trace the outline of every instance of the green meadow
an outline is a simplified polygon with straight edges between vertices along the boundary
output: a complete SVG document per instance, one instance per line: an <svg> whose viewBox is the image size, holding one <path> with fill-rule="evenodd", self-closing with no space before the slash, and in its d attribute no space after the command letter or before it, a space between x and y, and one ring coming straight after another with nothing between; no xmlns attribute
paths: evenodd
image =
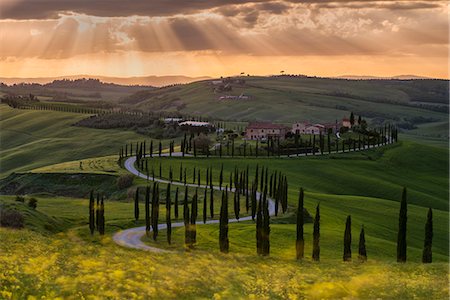
<svg viewBox="0 0 450 300"><path fill-rule="evenodd" d="M288 212L271 218L271 256L263 257L256 256L255 226L252 221L229 223L230 254L220 254L218 243L218 225L198 225L197 243L193 250L187 252L184 247L184 228L173 228L172 245L166 244L166 231L160 231L157 242L144 237L144 242L173 252L160 254L124 248L113 242L112 235L119 230L143 225L144 204L141 197L139 222L134 221L133 200L126 196L137 187L143 188L149 183L141 178L135 178L131 187L120 190L115 185L115 179L128 173L117 162L118 148L128 142L142 141L144 137L131 131L115 130L99 130L70 126L85 115L58 112L15 110L0 104L1 122L1 169L2 185L11 172L21 172L19 184L46 185L45 176L79 176L83 190L91 186L82 175L111 176L110 187L104 187L116 196L105 200L106 236L88 234L88 199L84 197L71 197L49 192L25 195L25 203L17 202L14 195L0 195L0 210L19 210L25 218L25 228L17 230L0 228L0 299L78 298L119 298L134 299L153 298L190 299L195 298L234 299L238 298L261 299L411 299L415 298L448 299L449 228L448 179L449 150L444 138L430 135L432 126L401 136L398 144L361 152L292 158L158 158L148 159L148 165L158 173L161 164L163 178L167 178L171 167L174 174L174 180L178 180L180 164L187 169L187 181L192 183L192 169L201 170L203 184L207 167L212 167L214 185L218 185L220 168L224 168L224 185L228 184L229 173L237 167L241 170L248 168L252 180L257 165L286 174L289 183ZM298 191L301 186L305 189L305 207L313 217L316 206L320 203L321 219L321 262L311 262L312 223L305 223L305 260L295 261L295 226ZM401 192L403 187L408 188L408 261L404 264L396 264L396 243ZM433 264L423 265L421 261L426 215L429 207L433 208L434 235L433 242ZM352 215L352 239L353 262L342 263L344 228L347 215ZM357 244L361 225L365 228L368 263L360 263L357 258ZM199 189L198 221L203 217L203 190ZM31 196L38 200L36 211L28 206L27 201ZM216 219L221 193L217 190L214 194ZM165 222L165 207L161 204L160 223ZM244 197L241 197L241 214L246 215ZM166 184L159 185L164 200ZM189 199L193 196L194 188L189 188ZM55 180L46 188L55 189ZM230 219L235 214L229 206ZM185 191L180 186L180 199ZM443 124L434 124L442 130Z"/></svg>

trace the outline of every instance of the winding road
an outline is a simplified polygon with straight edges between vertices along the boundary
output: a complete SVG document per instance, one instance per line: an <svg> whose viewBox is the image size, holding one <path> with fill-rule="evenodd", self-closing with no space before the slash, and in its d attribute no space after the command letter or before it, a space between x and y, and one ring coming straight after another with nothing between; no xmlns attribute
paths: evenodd
<svg viewBox="0 0 450 300"><path fill-rule="evenodd" d="M155 247L149 246L142 241L142 237L146 234L145 230L145 226L127 229L120 231L114 234L113 239L117 244L125 247L148 251L159 253L171 252L173 251L165 250ZM129 157L124 164L125 168L130 172L135 175L148 180L163 183L170 183L170 181L164 179L148 176L138 171L135 167L136 157ZM197 188L210 188L210 186L194 184L186 184L174 181L170 185L194 187ZM275 215L275 204L272 198L268 198L268 207L270 216ZM238 219L229 219L229 223L241 221L247 221L252 219L251 216L246 216ZM206 223L202 221L197 221L196 224L219 224L219 220L207 220ZM172 223L172 228L184 226L184 222ZM158 224L158 230L165 230L168 226L165 224ZM176 152L171 154L174 156L181 156L182 152ZM213 186L213 189L220 190L218 186ZM257 199L259 199L261 193L257 192ZM168 153L163 153L162 156L168 156ZM232 188L232 192L236 189Z"/></svg>
<svg viewBox="0 0 450 300"><path fill-rule="evenodd" d="M146 234L145 230L145 226L141 226L120 231L113 235L113 240L119 245L130 248L154 252L156 253L173 252L171 251L149 246L142 241L142 237ZM131 173L145 179L162 183L170 183L169 180L148 176L138 171L135 167L136 157L128 157L123 166ZM173 181L171 184L178 186L185 186L199 188L209 188L209 186L203 185L191 184ZM269 198L268 197L269 213L272 217L275 213L275 204L273 199ZM251 220L251 216L248 216L237 219L229 219L229 223L241 221L246 221ZM207 220L206 223L202 221L197 221L196 224L219 224L219 220ZM172 223L172 228L184 226L184 222ZM306 156L306 154L302 154L298 155L293 155L289 156L285 155L280 157L287 158L293 158L301 156ZM164 230L167 228L166 224L158 224L158 230ZM182 156L181 152L174 152L171 156L178 157ZM379 147L384 145L375 145L371 147L366 146L363 150ZM394 143L389 137L385 137L390 141L386 144ZM260 193L257 191L257 199L260 199ZM213 189L220 190L218 186L213 186ZM353 152L353 149L349 149L345 152ZM168 153L163 153L162 156L169 156ZM322 155L332 154L337 152L333 152L331 153L325 153ZM232 188L232 192L236 189ZM339 152L343 152L341 149ZM319 157L322 154L318 154ZM148 154L146 157L150 157Z"/></svg>

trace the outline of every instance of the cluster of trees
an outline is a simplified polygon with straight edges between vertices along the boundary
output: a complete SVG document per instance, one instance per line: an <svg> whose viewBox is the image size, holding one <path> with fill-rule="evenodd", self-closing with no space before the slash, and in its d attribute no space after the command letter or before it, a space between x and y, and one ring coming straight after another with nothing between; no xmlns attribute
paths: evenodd
<svg viewBox="0 0 450 300"><path fill-rule="evenodd" d="M97 195L96 202L95 200L93 191L90 192L89 207L89 228L92 236L94 233L96 229L100 235L104 235L105 233L105 228L104 205L104 199L103 195L102 198L98 192Z"/></svg>

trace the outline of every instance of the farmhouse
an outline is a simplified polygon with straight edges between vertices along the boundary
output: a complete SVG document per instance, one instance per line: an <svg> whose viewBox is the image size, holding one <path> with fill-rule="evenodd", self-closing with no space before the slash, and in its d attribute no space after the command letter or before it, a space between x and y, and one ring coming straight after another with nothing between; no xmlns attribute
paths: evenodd
<svg viewBox="0 0 450 300"><path fill-rule="evenodd" d="M343 118L342 121L342 127L350 128L352 127L349 119L347 118Z"/></svg>
<svg viewBox="0 0 450 300"><path fill-rule="evenodd" d="M246 133L245 137L249 140L266 140L269 138L273 138L283 140L285 137L287 130L285 126L268 122L255 122L249 124L246 129Z"/></svg>

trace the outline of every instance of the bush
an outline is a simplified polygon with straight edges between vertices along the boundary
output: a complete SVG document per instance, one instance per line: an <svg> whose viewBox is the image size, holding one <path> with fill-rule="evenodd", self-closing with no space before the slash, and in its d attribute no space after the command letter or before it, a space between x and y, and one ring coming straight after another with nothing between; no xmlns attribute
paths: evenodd
<svg viewBox="0 0 450 300"><path fill-rule="evenodd" d="M17 195L16 194L16 198L15 201L24 203L25 202L25 198L23 196Z"/></svg>
<svg viewBox="0 0 450 300"><path fill-rule="evenodd" d="M19 228L23 228L24 226L24 220L23 216L19 211L13 210L5 210L1 212L0 213L0 224L2 227Z"/></svg>
<svg viewBox="0 0 450 300"><path fill-rule="evenodd" d="M38 208L37 207L37 201L38 203L37 199L33 198L30 198L28 201L28 206L34 209Z"/></svg>
<svg viewBox="0 0 450 300"><path fill-rule="evenodd" d="M130 174L126 174L128 175L123 175L118 178L117 181L117 186L119 189L123 189L131 187L133 182L134 176Z"/></svg>

